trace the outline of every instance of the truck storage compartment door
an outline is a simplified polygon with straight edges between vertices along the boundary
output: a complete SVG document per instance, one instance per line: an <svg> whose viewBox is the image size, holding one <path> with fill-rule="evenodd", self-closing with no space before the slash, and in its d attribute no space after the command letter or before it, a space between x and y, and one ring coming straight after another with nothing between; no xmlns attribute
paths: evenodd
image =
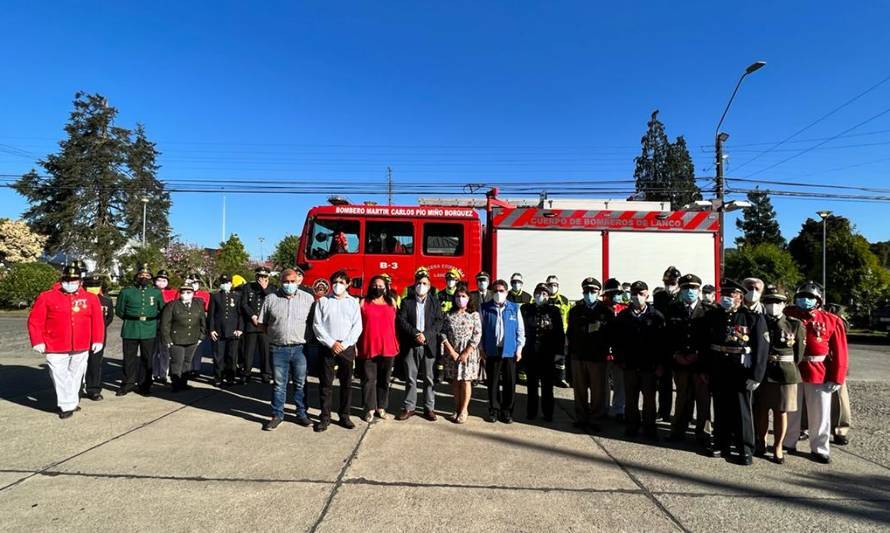
<svg viewBox="0 0 890 533"><path fill-rule="evenodd" d="M662 278L665 269L670 266L676 266L682 274L691 273L701 277L703 284L715 284L715 267L714 234L709 232L705 233L614 231L609 234L609 274L622 282L646 281L651 290L663 285Z"/></svg>

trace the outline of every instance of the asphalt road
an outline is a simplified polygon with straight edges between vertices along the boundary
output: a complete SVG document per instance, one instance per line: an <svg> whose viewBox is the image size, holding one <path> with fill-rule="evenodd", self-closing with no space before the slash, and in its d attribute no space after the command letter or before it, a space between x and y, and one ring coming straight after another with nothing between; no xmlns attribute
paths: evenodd
<svg viewBox="0 0 890 533"><path fill-rule="evenodd" d="M758 531L763 530L888 531L890 519L890 346L853 346L849 387L855 413L849 446L832 446L832 465L818 465L804 455L793 456L781 467L759 458L748 468L701 456L692 445L626 440L619 424L607 423L599 434L583 433L571 427L573 409L569 391L559 390L555 422L524 421L526 390L518 388L517 422L511 425L483 423L485 389L476 388L467 425L412 419L406 422L380 421L350 430L335 426L322 435L288 422L271 434L260 429L269 414L270 387L256 383L219 391L199 382L197 390L175 395L160 386L152 397L113 396L121 361L116 328L111 331L104 402L82 402L83 410L64 422L54 415L54 394L41 358L29 350L22 317L0 317L0 529L4 531L93 531L121 526L143 531L412 531L416 530L517 531ZM451 409L451 398L443 386L437 392L437 410L444 415ZM310 386L310 417L317 416L317 386ZM395 387L389 412L397 411L403 392Z"/></svg>

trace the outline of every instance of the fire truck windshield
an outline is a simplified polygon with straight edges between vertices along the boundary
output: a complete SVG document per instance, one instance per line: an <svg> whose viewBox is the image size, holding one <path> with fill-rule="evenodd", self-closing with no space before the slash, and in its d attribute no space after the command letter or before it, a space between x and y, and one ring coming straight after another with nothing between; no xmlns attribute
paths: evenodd
<svg viewBox="0 0 890 533"><path fill-rule="evenodd" d="M351 254L359 252L359 237L360 223L356 220L330 219L315 219L310 234L311 238L307 244L307 258L312 259L324 259L336 254Z"/></svg>

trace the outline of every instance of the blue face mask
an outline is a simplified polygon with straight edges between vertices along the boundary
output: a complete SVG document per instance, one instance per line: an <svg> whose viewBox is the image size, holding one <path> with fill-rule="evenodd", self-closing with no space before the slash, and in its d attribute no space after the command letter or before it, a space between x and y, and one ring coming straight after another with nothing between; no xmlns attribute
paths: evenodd
<svg viewBox="0 0 890 533"><path fill-rule="evenodd" d="M295 283L283 283L282 286L282 290L288 295L294 295L297 291L299 286Z"/></svg>
<svg viewBox="0 0 890 533"><path fill-rule="evenodd" d="M680 297L684 303L691 304L695 302L699 298L699 293L697 289L685 288L680 290Z"/></svg>
<svg viewBox="0 0 890 533"><path fill-rule="evenodd" d="M615 304L619 304L624 303L624 297L623 293L618 293L612 296L612 302Z"/></svg>
<svg viewBox="0 0 890 533"><path fill-rule="evenodd" d="M795 304L800 308L808 311L816 308L817 302L816 298L799 297L795 299Z"/></svg>
<svg viewBox="0 0 890 533"><path fill-rule="evenodd" d="M594 304L598 299L598 293L594 292L585 292L584 295L584 299L587 304L590 305Z"/></svg>

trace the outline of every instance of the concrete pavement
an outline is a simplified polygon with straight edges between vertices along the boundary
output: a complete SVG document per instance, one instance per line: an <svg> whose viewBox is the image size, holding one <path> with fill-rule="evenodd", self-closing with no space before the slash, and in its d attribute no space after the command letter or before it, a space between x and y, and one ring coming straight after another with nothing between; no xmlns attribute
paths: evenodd
<svg viewBox="0 0 890 533"><path fill-rule="evenodd" d="M120 341L111 336L105 401L82 403L83 410L67 421L54 416L54 395L41 359L25 350L12 328L0 319L0 443L0 531L92 531L124 527L144 531L386 531L429 530L510 531L731 531L774 529L841 531L885 531L890 524L890 453L886 444L890 399L890 384L876 381L851 381L855 425L850 446L832 448L833 465L821 466L802 456L790 457L783 467L761 459L746 468L698 455L693 446L626 441L619 425L608 425L596 436L571 428L571 400L563 390L553 424L523 421L525 394L521 387L516 424L487 424L478 417L485 413L484 389L476 389L468 424L459 427L440 418L435 424L416 417L405 422L386 420L348 430L335 426L320 435L288 421L273 433L260 430L269 413L270 387L256 383L219 391L202 383L196 390L175 395L160 387L154 397L113 397L120 356ZM443 386L436 402L441 414L451 409L450 398ZM311 416L317 415L317 387L310 386ZM390 411L395 413L402 397L400 386L392 395ZM872 364L890 364L877 356Z"/></svg>

